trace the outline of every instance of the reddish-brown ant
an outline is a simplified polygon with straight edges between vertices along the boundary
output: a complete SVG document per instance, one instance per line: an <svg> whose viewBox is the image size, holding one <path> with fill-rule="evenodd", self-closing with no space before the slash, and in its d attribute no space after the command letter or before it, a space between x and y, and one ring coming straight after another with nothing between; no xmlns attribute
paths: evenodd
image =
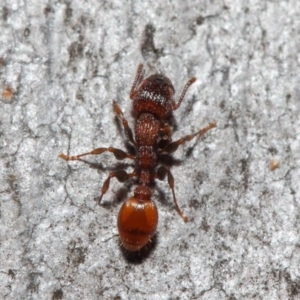
<svg viewBox="0 0 300 300"><path fill-rule="evenodd" d="M182 218L185 222L189 219L182 212L177 203L174 190L174 179L168 166L163 165L157 168L157 160L159 155L164 153L169 154L175 152L180 144L192 140L195 136L200 136L212 128L216 127L216 122L211 123L206 127L193 134L184 137L172 143L171 138L172 133L168 122L172 111L176 110L180 105L189 87L196 81L195 77L191 78L186 84L177 103L174 100L174 96L175 90L170 80L165 76L158 74L153 75L143 80L143 65L139 65L136 76L131 89L130 97L133 101L133 110L135 114L135 139L126 119L117 103L113 101L113 109L122 122L127 138L135 147L135 156L127 153L122 150L111 147L105 148L98 148L86 153L81 154L74 156L69 156L61 153L59 157L65 160L81 160L81 157L88 155L96 155L107 151L113 153L118 160L122 160L128 158L135 161L135 167L133 172L128 174L125 170L118 170L110 173L102 187L102 192L99 200L99 204L103 196L108 190L111 178L117 178L118 181L123 182L133 177L137 177L138 185L134 191L134 196L125 201L120 210L117 223L120 239L124 248L130 251L138 251L150 241L156 230L158 219L158 212L155 204L151 199L152 192L150 186L155 179L164 180L165 176L167 175L169 185L172 191L176 211Z"/></svg>

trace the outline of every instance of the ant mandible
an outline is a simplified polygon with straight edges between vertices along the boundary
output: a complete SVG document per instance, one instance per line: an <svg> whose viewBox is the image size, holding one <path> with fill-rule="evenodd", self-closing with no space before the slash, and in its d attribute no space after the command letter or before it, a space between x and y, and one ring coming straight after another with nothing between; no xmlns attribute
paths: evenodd
<svg viewBox="0 0 300 300"><path fill-rule="evenodd" d="M121 119L127 139L135 146L135 155L128 154L122 150L111 147L105 148L98 148L86 153L81 154L74 156L70 156L62 153L58 156L65 160L81 160L81 157L88 155L97 155L106 152L112 152L117 160L122 160L127 158L135 161L135 167L133 172L128 173L124 170L118 170L110 173L103 185L99 203L101 202L103 195L107 192L112 178L116 178L120 182L124 182L130 178L137 177L138 185L134 191L134 196L125 201L120 210L117 223L120 239L123 246L126 250L133 251L137 251L144 247L151 239L155 233L158 221L158 215L157 208L151 197L152 193L150 187L155 179L163 180L167 174L169 186L172 192L175 209L185 222L189 219L182 212L177 203L174 190L174 179L168 166L162 165L157 168L158 160L158 156L162 154L169 154L175 152L179 145L191 140L197 136L201 136L209 130L216 127L216 123L212 122L206 127L193 134L184 136L176 141L171 140L172 132L168 122L173 110L178 109L189 87L197 80L193 76L186 84L177 103L173 100L175 91L170 79L160 74L155 74L143 80L143 66L141 63L138 67L135 79L130 92L130 99L133 100L133 110L135 118L135 126L134 135L117 103L113 101L113 107L115 114Z"/></svg>

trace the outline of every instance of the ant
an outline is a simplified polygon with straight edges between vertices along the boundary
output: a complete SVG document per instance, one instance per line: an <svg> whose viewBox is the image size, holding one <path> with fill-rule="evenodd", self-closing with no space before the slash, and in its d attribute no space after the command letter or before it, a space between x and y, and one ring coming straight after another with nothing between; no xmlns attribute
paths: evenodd
<svg viewBox="0 0 300 300"><path fill-rule="evenodd" d="M112 147L95 149L89 152L73 156L66 155L62 153L58 156L67 161L81 160L81 157L88 155L97 155L105 152L109 152L113 153L116 159L121 160L128 158L135 162L134 172L128 173L124 170L118 170L110 173L108 177L103 183L101 195L99 199L99 205L103 196L109 188L111 178L115 178L120 182L125 182L130 178L137 177L138 185L134 191L134 196L125 201L120 210L117 223L120 239L124 248L129 251L137 251L146 246L155 233L158 221L158 213L157 208L151 197L152 193L150 187L155 179L163 180L167 174L169 186L172 192L175 208L177 212L186 223L188 221L188 217L184 215L177 203L174 190L174 179L169 167L164 165L157 167L159 154L170 154L176 151L179 145L191 140L197 136L201 136L209 130L217 126L214 122L193 134L184 136L176 141L171 141L172 132L168 121L173 111L179 108L189 87L197 80L193 76L186 84L177 103L173 100L175 91L170 79L160 74L156 74L144 79L143 76L143 65L139 64L137 71L130 93L130 99L133 100L133 109L135 120L135 126L134 135L117 103L113 101L113 109L115 113L120 119L123 125L125 133L130 143L134 145L136 154L132 155L121 150Z"/></svg>

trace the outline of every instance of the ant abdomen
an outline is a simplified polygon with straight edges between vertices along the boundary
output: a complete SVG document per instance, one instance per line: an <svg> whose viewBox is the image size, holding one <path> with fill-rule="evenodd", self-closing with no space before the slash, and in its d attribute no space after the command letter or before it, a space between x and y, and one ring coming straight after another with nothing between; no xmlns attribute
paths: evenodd
<svg viewBox="0 0 300 300"><path fill-rule="evenodd" d="M119 212L117 226L118 226L119 236L123 247L129 251L137 251L144 247L151 239L154 234L155 233L158 221L158 213L157 208L154 202L150 199L151 193L150 188L143 186L138 186L135 191L135 196L128 199L122 206Z"/></svg>
<svg viewBox="0 0 300 300"><path fill-rule="evenodd" d="M156 230L157 225L158 221L158 214L156 206L154 202L150 200L142 203L138 201L139 200L133 197L125 202L122 206L119 213L117 225L122 246L129 251L137 251L144 247L150 241Z"/></svg>

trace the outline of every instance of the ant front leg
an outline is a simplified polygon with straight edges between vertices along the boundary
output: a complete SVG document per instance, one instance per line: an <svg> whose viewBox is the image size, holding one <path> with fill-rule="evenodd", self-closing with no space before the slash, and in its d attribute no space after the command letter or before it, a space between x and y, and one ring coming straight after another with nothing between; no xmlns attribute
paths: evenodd
<svg viewBox="0 0 300 300"><path fill-rule="evenodd" d="M111 172L108 177L103 184L101 192L101 195L98 203L100 204L101 201L103 196L107 191L109 189L110 181L111 178L116 177L119 182L124 182L128 180L128 179L136 176L136 172L135 171L129 174L124 170L116 170L118 171Z"/></svg>
<svg viewBox="0 0 300 300"><path fill-rule="evenodd" d="M114 100L113 104L113 108L116 115L121 119L124 129L126 135L129 141L134 145L136 145L136 143L133 137L133 133L130 127L129 126L127 121L124 116L122 111L117 103Z"/></svg>
<svg viewBox="0 0 300 300"><path fill-rule="evenodd" d="M88 155L97 155L101 154L106 151L109 152L113 153L116 159L121 160L125 159L126 158L135 159L135 157L134 156L127 153L120 149L118 149L111 147L107 147L109 148L98 148L86 153L81 154L73 156L69 156L63 153L59 154L59 157L67 161L71 160L73 161L77 160L81 160L81 157Z"/></svg>
<svg viewBox="0 0 300 300"><path fill-rule="evenodd" d="M162 134L163 134L167 137L167 141L170 142L171 142L172 138L172 131L170 125L167 123L165 123L161 129L160 128Z"/></svg>
<svg viewBox="0 0 300 300"><path fill-rule="evenodd" d="M209 130L216 127L216 122L213 122L209 124L209 125L195 133L190 135L187 135L180 139L176 141L170 143L163 148L159 153L165 152L170 153L172 153L176 151L179 145L183 144L184 142L192 140L194 137L199 136L199 137L206 133Z"/></svg>
<svg viewBox="0 0 300 300"><path fill-rule="evenodd" d="M163 181L167 172L168 178L168 183L172 191L174 204L175 204L175 208L177 212L184 221L185 222L189 221L188 220L188 217L184 215L180 208L179 207L175 196L174 185L174 178L168 166L162 166L158 168L156 172L156 178L162 181L162 179Z"/></svg>

